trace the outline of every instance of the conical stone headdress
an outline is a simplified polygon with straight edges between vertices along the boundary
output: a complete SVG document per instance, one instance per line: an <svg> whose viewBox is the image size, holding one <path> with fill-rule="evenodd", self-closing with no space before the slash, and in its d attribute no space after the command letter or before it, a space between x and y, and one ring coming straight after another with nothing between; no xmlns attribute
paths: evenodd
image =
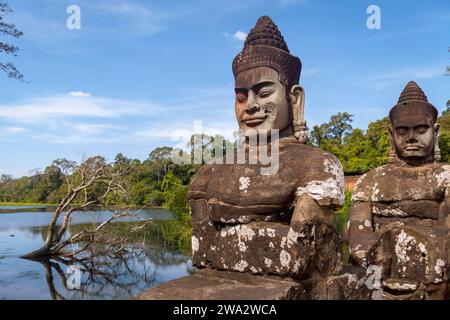
<svg viewBox="0 0 450 320"><path fill-rule="evenodd" d="M416 82L410 81L406 86L402 92L396 105L391 109L390 113L390 117L391 121L400 116L405 115L413 116L418 115L430 115L435 123L438 115L437 109L433 105L429 103L427 98L422 89L418 86Z"/></svg>
<svg viewBox="0 0 450 320"><path fill-rule="evenodd" d="M284 39L277 27L268 16L261 16L258 20L255 26L248 35L243 49L235 58L232 65L234 77L239 73L246 70L262 66L271 67L278 71L280 76L280 80L287 88L291 88L293 85L298 84L301 70L301 62L299 58L291 55Z"/></svg>

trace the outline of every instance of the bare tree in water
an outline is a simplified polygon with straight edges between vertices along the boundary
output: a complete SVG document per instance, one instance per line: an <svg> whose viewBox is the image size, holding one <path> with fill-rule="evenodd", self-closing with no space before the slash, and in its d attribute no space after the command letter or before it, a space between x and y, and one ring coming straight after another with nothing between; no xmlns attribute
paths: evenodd
<svg viewBox="0 0 450 320"><path fill-rule="evenodd" d="M38 249L21 257L27 259L43 259L58 256L73 257L89 248L92 244L101 242L107 243L118 252L124 248L128 240L118 235L111 237L106 235L106 226L112 222L124 217L137 215L139 211L123 205L128 203L128 189L124 182L127 171L127 167L117 163L107 163L104 158L98 156L86 159L80 164L64 159L55 161L53 165L59 168L64 179L67 190L63 198L55 210L48 228L43 246ZM92 211L92 208L106 210L112 213L106 221L94 225L88 229L83 229L73 234L68 231L73 213L81 211ZM142 228L149 220L138 226L133 228Z"/></svg>
<svg viewBox="0 0 450 320"><path fill-rule="evenodd" d="M65 268L73 265L77 265L80 272L86 276L83 281L82 286L76 293L81 296L86 296L107 299L111 299L111 297L131 297L135 292L137 286L141 290L153 286L156 281L156 270L147 257L145 252L136 248L123 251L119 254L114 255L114 262L110 261L111 252L107 256L103 246L93 246L88 250L89 253L81 257L57 257L53 259L44 259L38 261L45 267L45 275L50 294L53 300L65 300L64 292L68 292L73 291L68 286L69 279L67 274ZM58 277L64 291L58 291L54 275ZM100 252L96 251L99 247Z"/></svg>

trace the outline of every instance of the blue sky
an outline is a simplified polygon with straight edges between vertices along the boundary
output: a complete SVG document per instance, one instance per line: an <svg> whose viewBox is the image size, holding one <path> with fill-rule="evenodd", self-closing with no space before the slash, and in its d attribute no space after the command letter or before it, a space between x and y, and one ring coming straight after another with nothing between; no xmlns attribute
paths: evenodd
<svg viewBox="0 0 450 320"><path fill-rule="evenodd" d="M450 95L450 77L444 76L446 66L450 64L450 0L427 1L381 0L364 1L300 0L200 0L196 1L92 0L9 0L14 13L9 17L26 35L12 42L20 47L19 57L11 59L26 76L27 83L10 80L0 73L0 174L26 175L31 169L43 169L55 159L63 157L79 161L83 156L100 154L112 160L119 151L129 157L144 160L154 147L177 144L170 136L178 130L193 130L194 121L202 121L204 129L216 129L226 133L237 129L234 115L233 78L231 70L232 59L242 49L244 36L254 25L260 15L270 15L278 26L292 53L300 57L303 64L301 83L306 92L306 117L309 127L327 121L332 114L345 111L354 114L354 127L366 128L368 123L385 116L396 102L401 91L409 80L417 81L433 104L442 112ZM366 27L367 7L373 3L381 8L381 30L370 30ZM66 29L67 7L73 3L81 8L81 30Z"/></svg>

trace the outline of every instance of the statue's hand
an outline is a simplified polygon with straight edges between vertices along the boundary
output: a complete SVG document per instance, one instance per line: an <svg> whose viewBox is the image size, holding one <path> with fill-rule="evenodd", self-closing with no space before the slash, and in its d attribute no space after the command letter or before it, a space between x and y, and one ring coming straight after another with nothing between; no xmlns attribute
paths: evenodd
<svg viewBox="0 0 450 320"><path fill-rule="evenodd" d="M321 206L308 194L305 193L297 197L294 211L293 215L291 219L291 225L294 223L301 223L313 220L314 219L318 219L331 224L332 222L332 209Z"/></svg>

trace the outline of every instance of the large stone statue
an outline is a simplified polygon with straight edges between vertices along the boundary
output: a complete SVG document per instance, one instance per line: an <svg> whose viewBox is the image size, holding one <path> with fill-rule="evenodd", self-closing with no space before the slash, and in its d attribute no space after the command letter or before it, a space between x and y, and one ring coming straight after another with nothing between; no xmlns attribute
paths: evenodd
<svg viewBox="0 0 450 320"><path fill-rule="evenodd" d="M380 167L365 174L359 179L353 192L348 229L351 263L371 269L371 273L378 277L379 297L387 299L417 299L428 298L439 299L445 297L448 266L448 231L450 227L450 165L439 162L437 111L428 101L425 95L416 83L411 81L407 84L397 103L390 112L391 130L391 163Z"/></svg>
<svg viewBox="0 0 450 320"><path fill-rule="evenodd" d="M268 16L262 16L249 33L242 51L233 61L233 71L235 78L235 110L240 129L246 133L246 139L244 145L245 159L242 163L226 164L225 158L201 167L189 188L189 198L193 222L192 248L194 265L198 267L265 275L270 274L299 278L337 274L342 267L340 254L341 250L339 237L331 225L333 212L344 203L344 177L340 162L331 154L319 149L306 145L306 124L303 118L304 102L304 90L298 85L301 68L300 59L291 55L286 44L277 27ZM271 151L271 157L278 157L279 162L276 170L265 174L260 170L264 168L259 152L256 163L248 160L253 136L267 134L269 140L267 148ZM270 135L271 130L278 133L278 139Z"/></svg>
<svg viewBox="0 0 450 320"><path fill-rule="evenodd" d="M243 135L242 143L235 152L216 159L200 168L190 186L188 194L192 218L192 262L198 269L194 275L174 280L152 289L137 298L142 299L316 299L367 299L371 292L364 286L365 278L364 270L342 272L341 239L332 226L333 212L344 203L344 176L340 162L331 153L306 145L306 123L303 118L304 102L304 91L299 85L301 61L290 54L287 46L277 27L268 16L259 19L247 38L243 49L233 61L236 99L235 104L236 117Z"/></svg>

